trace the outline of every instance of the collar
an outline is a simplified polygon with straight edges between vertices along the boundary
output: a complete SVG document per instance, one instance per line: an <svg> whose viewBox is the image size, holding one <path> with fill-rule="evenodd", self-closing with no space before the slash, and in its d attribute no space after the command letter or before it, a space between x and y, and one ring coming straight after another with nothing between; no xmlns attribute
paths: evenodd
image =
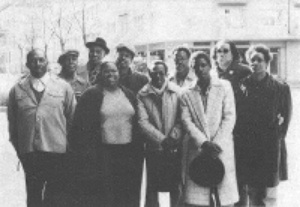
<svg viewBox="0 0 300 207"><path fill-rule="evenodd" d="M131 67L130 67L127 73L128 74L126 74L122 76L119 77L122 79L123 79L132 75L133 73Z"/></svg>
<svg viewBox="0 0 300 207"><path fill-rule="evenodd" d="M166 79L163 85L160 89L155 87L151 84L150 85L151 88L154 92L155 93L158 95L161 95L165 90L168 82Z"/></svg>
<svg viewBox="0 0 300 207"><path fill-rule="evenodd" d="M224 70L222 70L218 65L217 70L217 71L219 75L220 76L224 76L222 75L228 74L232 75L235 71L237 67L234 66L236 65L240 62L236 61L232 61L228 67Z"/></svg>
<svg viewBox="0 0 300 207"><path fill-rule="evenodd" d="M180 87L176 85L176 84L166 80L165 84L166 85L161 88L165 87L164 88L163 90L160 89L162 94L165 91L170 91L168 92L177 93L181 91ZM157 94L157 93L154 89L154 88L151 84L151 82L147 84L140 90L139 94L143 96L146 96L150 94ZM156 90L158 90L157 88Z"/></svg>
<svg viewBox="0 0 300 207"><path fill-rule="evenodd" d="M36 78L31 75L29 76L30 80L32 83L33 84L38 81L40 82L45 86L48 84L50 77L49 73L47 71L44 76L40 78Z"/></svg>
<svg viewBox="0 0 300 207"><path fill-rule="evenodd" d="M193 70L191 69L189 69L189 71L184 81L187 81L185 80L190 81L194 81L196 78L197 80L197 78ZM175 75L172 75L170 79L171 81L176 80L177 83L177 73L173 74Z"/></svg>

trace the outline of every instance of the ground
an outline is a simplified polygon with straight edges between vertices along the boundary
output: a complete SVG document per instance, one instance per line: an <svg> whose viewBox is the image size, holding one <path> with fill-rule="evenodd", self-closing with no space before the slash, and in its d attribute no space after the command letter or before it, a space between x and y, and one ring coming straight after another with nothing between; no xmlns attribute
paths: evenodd
<svg viewBox="0 0 300 207"><path fill-rule="evenodd" d="M6 112L2 111L0 114L0 187L0 206L5 207L26 207L25 202L26 194L23 170L20 166L18 171L18 161L16 155L8 140ZM300 131L298 127L300 126L300 119L298 116L300 113L300 88L292 88L293 107L294 106L292 119L289 131L286 139L288 150L289 178L287 182L282 182L279 186L278 202L278 207L296 207L300 206L300 177L298 172L300 172L300 157L298 147L300 150ZM168 206L164 204L163 207Z"/></svg>

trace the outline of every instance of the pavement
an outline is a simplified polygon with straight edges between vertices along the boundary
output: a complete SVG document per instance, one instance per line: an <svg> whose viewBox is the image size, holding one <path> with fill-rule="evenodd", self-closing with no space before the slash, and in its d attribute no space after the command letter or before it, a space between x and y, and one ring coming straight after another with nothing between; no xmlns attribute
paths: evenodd
<svg viewBox="0 0 300 207"><path fill-rule="evenodd" d="M26 207L26 196L24 175L21 165L19 170L17 170L18 160L13 148L8 140L7 121L5 109L1 109L0 112L0 207ZM300 148L300 118L298 117L300 113L300 88L292 88L293 107L294 106L291 124L286 139L288 151L289 180L281 183L279 186L278 199L278 207L300 207L300 158L299 154ZM167 207L166 202L162 201L162 207ZM143 190L145 186L143 181ZM144 199L143 197L141 202L142 204ZM144 195L144 189L142 194Z"/></svg>

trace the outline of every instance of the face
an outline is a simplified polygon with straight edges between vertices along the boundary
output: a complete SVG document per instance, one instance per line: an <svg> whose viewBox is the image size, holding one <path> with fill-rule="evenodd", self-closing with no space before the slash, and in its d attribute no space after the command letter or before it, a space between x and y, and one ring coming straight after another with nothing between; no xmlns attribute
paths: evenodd
<svg viewBox="0 0 300 207"><path fill-rule="evenodd" d="M70 72L75 72L77 70L78 62L78 57L75 55L68 55L64 58L63 65L62 69L67 71Z"/></svg>
<svg viewBox="0 0 300 207"><path fill-rule="evenodd" d="M109 63L102 69L102 73L104 86L109 87L116 87L118 85L119 77L119 73L117 68L115 64L113 63Z"/></svg>
<svg viewBox="0 0 300 207"><path fill-rule="evenodd" d="M189 67L189 65L188 67L189 61L188 54L184 51L181 51L177 52L177 53L175 57L176 71L180 73L181 72L183 72L188 71Z"/></svg>
<svg viewBox="0 0 300 207"><path fill-rule="evenodd" d="M101 47L96 45L92 46L91 46L89 50L89 60L91 63L96 64L101 63L103 58L104 58L106 54L105 50Z"/></svg>
<svg viewBox="0 0 300 207"><path fill-rule="evenodd" d="M195 64L195 72L198 78L201 79L205 79L209 77L210 77L210 72L211 68L208 63L204 58L197 58Z"/></svg>
<svg viewBox="0 0 300 207"><path fill-rule="evenodd" d="M117 65L121 73L123 72L122 69L126 69L130 68L131 62L132 64L132 59L133 59L132 55L129 51L125 50L122 50L118 52L117 63Z"/></svg>
<svg viewBox="0 0 300 207"><path fill-rule="evenodd" d="M233 58L232 53L230 47L231 46L227 43L221 43L216 45L216 59L219 65L223 65L228 64L232 61Z"/></svg>
<svg viewBox="0 0 300 207"><path fill-rule="evenodd" d="M47 65L48 63L46 58L43 52L44 51L39 50L35 50L32 54L27 63L26 64L29 69L32 76L36 78L41 78L47 71Z"/></svg>
<svg viewBox="0 0 300 207"><path fill-rule="evenodd" d="M151 82L152 85L157 88L161 88L165 82L166 77L166 73L165 68L162 64L160 64L156 65L153 69L154 70L150 72Z"/></svg>
<svg viewBox="0 0 300 207"><path fill-rule="evenodd" d="M250 65L251 67L255 74L256 73L266 72L267 70L268 65L267 62L266 62L263 54L259 52L258 52L255 51L250 54Z"/></svg>

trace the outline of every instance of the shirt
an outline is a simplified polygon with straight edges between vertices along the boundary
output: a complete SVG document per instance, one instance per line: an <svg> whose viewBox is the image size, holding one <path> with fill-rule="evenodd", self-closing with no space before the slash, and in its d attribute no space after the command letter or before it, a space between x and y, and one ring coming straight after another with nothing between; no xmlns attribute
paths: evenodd
<svg viewBox="0 0 300 207"><path fill-rule="evenodd" d="M102 133L102 139L103 143L110 144L126 144L132 142L132 119L135 113L134 109L130 102L120 88L118 90L113 92L104 90L104 97L102 106L100 110L101 123Z"/></svg>

